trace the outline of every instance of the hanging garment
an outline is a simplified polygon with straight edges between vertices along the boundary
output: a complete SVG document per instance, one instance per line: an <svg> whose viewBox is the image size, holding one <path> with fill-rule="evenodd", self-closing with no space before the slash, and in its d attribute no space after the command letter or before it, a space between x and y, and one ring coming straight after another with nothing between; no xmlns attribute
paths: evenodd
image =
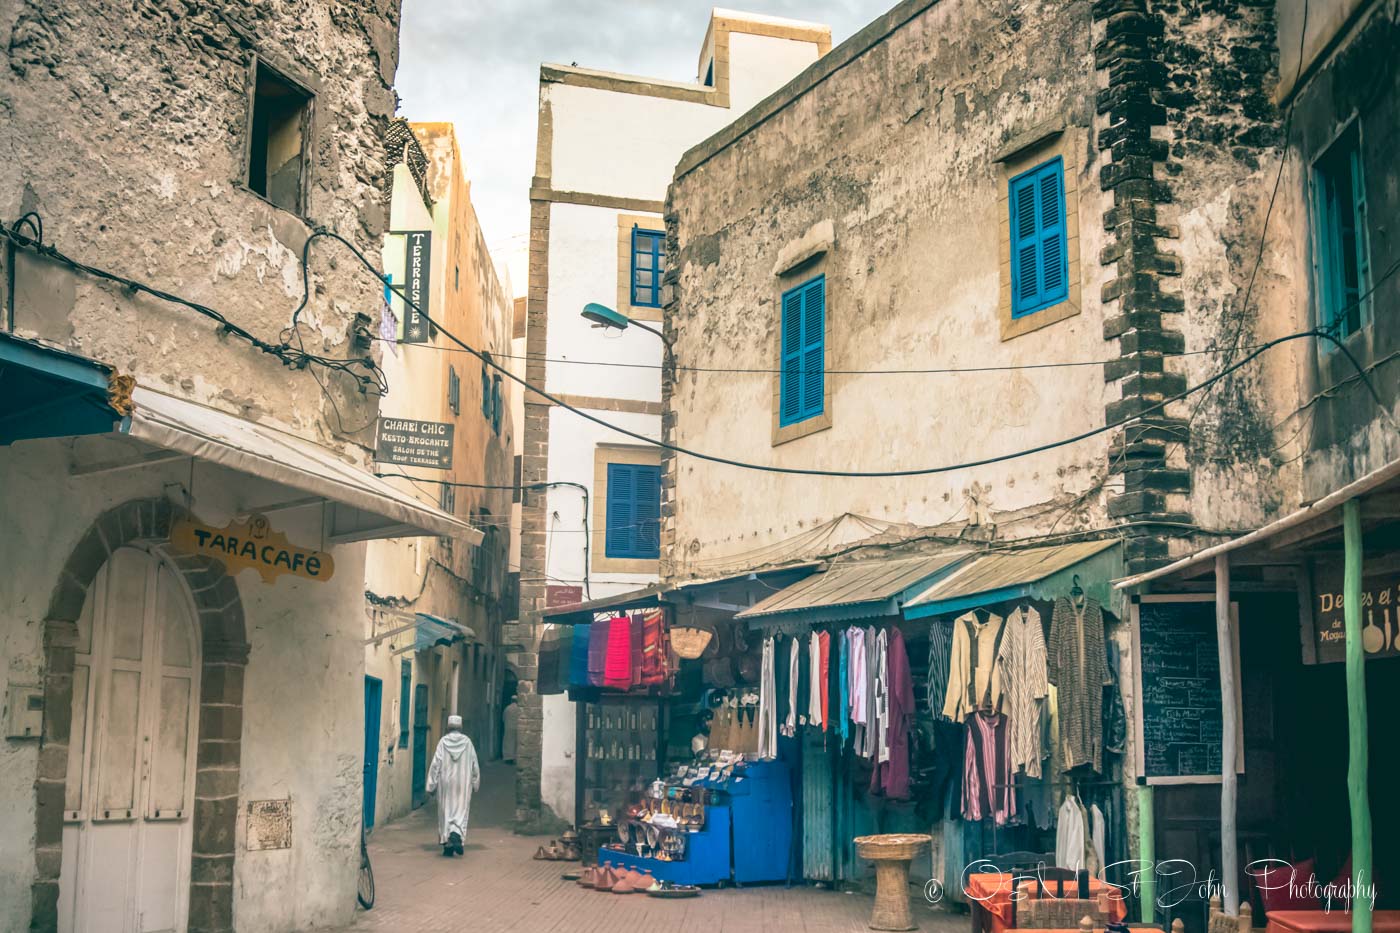
<svg viewBox="0 0 1400 933"><path fill-rule="evenodd" d="M643 613L637 612L632 612L627 615L630 630L631 650L631 667L630 687L640 686L642 680L645 651L645 634Z"/></svg>
<svg viewBox="0 0 1400 933"><path fill-rule="evenodd" d="M963 789L963 815L965 819L979 821L984 818L992 818L997 826L1003 826L1016 816L1016 801L1007 751L1008 734L1005 715L978 711L968 718Z"/></svg>
<svg viewBox="0 0 1400 933"><path fill-rule="evenodd" d="M875 700L876 716L876 762L881 764L889 761L890 691L889 666L889 637L888 630L881 630L876 637L877 652L876 669L876 681L877 687Z"/></svg>
<svg viewBox="0 0 1400 933"><path fill-rule="evenodd" d="M808 724L818 728L823 725L822 710L822 696L823 676L821 654L820 633L812 632L808 642L808 667L809 671L807 696L808 700L807 710Z"/></svg>
<svg viewBox="0 0 1400 933"><path fill-rule="evenodd" d="M642 655L640 683L647 686L664 684L669 676L669 643L665 621L665 613L663 609L657 608L640 613L642 622Z"/></svg>
<svg viewBox="0 0 1400 933"><path fill-rule="evenodd" d="M758 723L758 754L761 759L771 759L776 757L777 720L776 713L776 689L774 665L775 639L770 635L762 641L760 685L760 697Z"/></svg>
<svg viewBox="0 0 1400 933"><path fill-rule="evenodd" d="M877 706L879 658L880 656L876 633L873 627L866 627L864 637L866 652L865 677L866 681L865 700L865 725L862 744L862 758L873 759L878 755L878 721Z"/></svg>
<svg viewBox="0 0 1400 933"><path fill-rule="evenodd" d="M791 671L789 663L790 640L787 636L775 635L774 640L775 716L779 734L784 734L790 710L790 689Z"/></svg>
<svg viewBox="0 0 1400 933"><path fill-rule="evenodd" d="M811 707L811 643L809 635L804 635L797 640L799 645L797 661L798 662L797 687L795 695L795 701L797 713L796 725L800 727L806 726L809 720Z"/></svg>
<svg viewBox="0 0 1400 933"><path fill-rule="evenodd" d="M1064 757L1060 765L1066 771L1084 764L1090 764L1095 772L1102 772L1104 687L1110 684L1104 638L1104 624L1100 604L1095 600L1086 597L1077 607L1070 598L1060 597L1055 603L1048 656L1048 679L1058 690L1060 742Z"/></svg>
<svg viewBox="0 0 1400 933"><path fill-rule="evenodd" d="M977 612L969 612L954 621L948 685L943 711L946 717L955 721L963 721L975 710L1000 711L1002 699L1001 667L996 663L1004 627L1000 616L989 612L984 620Z"/></svg>
<svg viewBox="0 0 1400 933"><path fill-rule="evenodd" d="M609 619L593 623L591 628L588 651L588 684L592 686L603 686L605 678L607 654L611 636L611 630L613 619Z"/></svg>
<svg viewBox="0 0 1400 933"><path fill-rule="evenodd" d="M947 693L950 662L953 622L943 619L935 619L929 629L929 642L927 688L927 697L929 712L936 718L943 718L942 711Z"/></svg>
<svg viewBox="0 0 1400 933"><path fill-rule="evenodd" d="M609 635L607 644L604 677L604 687L627 690L631 685L633 657L631 623L627 615L620 615L612 618L609 623Z"/></svg>
<svg viewBox="0 0 1400 933"><path fill-rule="evenodd" d="M799 684L801 644L799 637L792 637L789 643L788 662L789 671L788 692L788 710L787 717L783 730L785 736L794 737L799 720Z"/></svg>
<svg viewBox="0 0 1400 933"><path fill-rule="evenodd" d="M819 640L820 700L820 720L823 731L828 731L831 725L830 709L831 661L831 636L829 632L823 631L816 636Z"/></svg>
<svg viewBox="0 0 1400 933"><path fill-rule="evenodd" d="M1002 709L1008 716L1010 765L1013 773L1020 772L1032 777L1041 776L1041 726L1045 697L1048 691L1046 647L1039 613L1033 608L1022 609L1018 607L1006 619L998 657L1003 695Z"/></svg>
<svg viewBox="0 0 1400 933"><path fill-rule="evenodd" d="M846 631L836 633L838 655L837 668L837 692L839 699L837 710L836 726L843 747L849 733L849 701L850 697L849 684L849 657L850 641Z"/></svg>
<svg viewBox="0 0 1400 933"><path fill-rule="evenodd" d="M1105 689L1104 698L1103 745L1106 752L1117 755L1124 754L1126 746L1127 728L1125 709L1119 684L1119 665L1118 646L1110 641L1107 645L1108 671L1111 684Z"/></svg>
<svg viewBox="0 0 1400 933"><path fill-rule="evenodd" d="M871 793L898 800L908 799L910 790L909 760L910 756L910 728L914 714L913 682L903 635L897 627L891 627L888 634L887 653L888 708L884 759L872 772Z"/></svg>
<svg viewBox="0 0 1400 933"><path fill-rule="evenodd" d="M864 629L853 627L848 630L850 645L849 675L850 679L850 717L853 724L863 726L866 722L867 672L865 634Z"/></svg>
<svg viewBox="0 0 1400 933"><path fill-rule="evenodd" d="M1092 805L1089 810L1090 834L1092 848L1097 866L1091 869L1097 877L1098 872L1105 864L1105 821L1104 814L1097 805Z"/></svg>
<svg viewBox="0 0 1400 933"><path fill-rule="evenodd" d="M570 686L588 686L589 651L591 642L591 632L593 627L591 623L583 623L575 626L572 640L568 682Z"/></svg>
<svg viewBox="0 0 1400 933"><path fill-rule="evenodd" d="M1056 837L1056 866L1078 871L1085 868L1084 852L1086 843L1086 830L1082 810L1073 794L1066 796L1058 811Z"/></svg>

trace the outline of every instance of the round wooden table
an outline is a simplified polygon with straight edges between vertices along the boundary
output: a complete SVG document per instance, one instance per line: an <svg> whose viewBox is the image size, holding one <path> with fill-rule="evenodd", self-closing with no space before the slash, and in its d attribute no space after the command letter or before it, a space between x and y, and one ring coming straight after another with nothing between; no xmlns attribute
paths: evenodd
<svg viewBox="0 0 1400 933"><path fill-rule="evenodd" d="M911 859L931 843L931 836L924 834L885 834L858 837L854 840L858 856L875 863L877 885L874 905L869 925L871 929L886 931L908 931L917 929L911 913L908 888L908 878Z"/></svg>

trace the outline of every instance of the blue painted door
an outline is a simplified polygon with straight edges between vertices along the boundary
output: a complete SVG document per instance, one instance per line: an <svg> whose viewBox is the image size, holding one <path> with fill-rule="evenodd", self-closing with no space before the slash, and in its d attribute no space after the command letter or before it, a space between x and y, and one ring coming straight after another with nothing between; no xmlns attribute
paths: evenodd
<svg viewBox="0 0 1400 933"><path fill-rule="evenodd" d="M426 783L428 760L428 686L424 684L415 685L412 728L413 732L412 803L413 808L421 807L426 798Z"/></svg>
<svg viewBox="0 0 1400 933"><path fill-rule="evenodd" d="M365 728L363 778L363 823L366 831L373 828L375 821L375 807L377 792L377 777L382 700L382 680L366 675L364 700L365 708Z"/></svg>

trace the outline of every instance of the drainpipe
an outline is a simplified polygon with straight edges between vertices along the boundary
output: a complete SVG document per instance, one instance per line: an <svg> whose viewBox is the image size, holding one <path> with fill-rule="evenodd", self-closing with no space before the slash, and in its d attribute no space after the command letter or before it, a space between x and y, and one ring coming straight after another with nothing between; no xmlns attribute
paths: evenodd
<svg viewBox="0 0 1400 933"><path fill-rule="evenodd" d="M1237 778L1236 766L1239 729L1239 711L1236 704L1234 645L1230 614L1230 560L1228 552L1215 557L1215 602L1222 709L1222 751L1221 792L1222 898L1224 913L1235 917L1239 914L1238 866L1238 844L1236 818Z"/></svg>

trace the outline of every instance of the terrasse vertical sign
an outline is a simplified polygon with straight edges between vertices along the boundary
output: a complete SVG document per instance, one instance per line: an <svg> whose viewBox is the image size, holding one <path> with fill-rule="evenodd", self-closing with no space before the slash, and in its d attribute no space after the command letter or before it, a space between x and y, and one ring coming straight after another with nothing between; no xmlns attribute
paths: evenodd
<svg viewBox="0 0 1400 933"><path fill-rule="evenodd" d="M430 335L430 305L431 231L407 231L402 234L405 238L405 253L404 318L402 343L419 343L428 342Z"/></svg>

